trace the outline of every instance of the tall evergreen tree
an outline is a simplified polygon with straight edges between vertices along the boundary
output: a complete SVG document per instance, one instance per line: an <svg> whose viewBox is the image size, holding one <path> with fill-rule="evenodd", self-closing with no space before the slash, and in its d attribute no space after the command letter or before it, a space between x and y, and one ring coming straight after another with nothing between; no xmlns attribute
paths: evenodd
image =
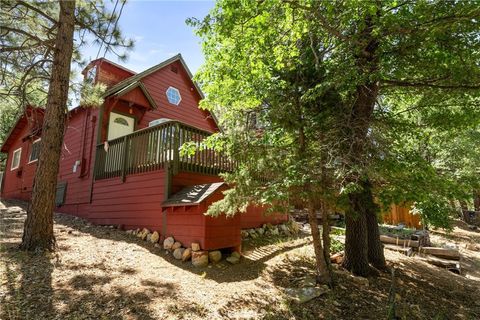
<svg viewBox="0 0 480 320"><path fill-rule="evenodd" d="M81 48L89 39L101 44L105 52L119 48L130 48L133 43L129 40L125 40L120 32L117 24L119 16L108 9L102 1L60 1L54 2L34 1L30 2L20 1L3 1L0 31L2 35L0 46L0 62L2 69L2 89L0 94L16 98L20 109L27 103L32 91L37 92L42 90L46 92L46 102L40 154L35 176L31 204L27 212L23 239L21 247L26 250L53 249L54 245L53 224L53 214L58 168L61 151L67 109L68 91L71 78L70 67L72 60L80 62L81 58L80 54ZM125 1L120 1L122 8Z"/></svg>

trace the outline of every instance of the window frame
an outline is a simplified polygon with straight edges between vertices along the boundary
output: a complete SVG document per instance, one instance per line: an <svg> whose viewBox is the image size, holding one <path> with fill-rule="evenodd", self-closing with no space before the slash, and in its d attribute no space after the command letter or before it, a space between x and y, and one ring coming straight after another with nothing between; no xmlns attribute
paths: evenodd
<svg viewBox="0 0 480 320"><path fill-rule="evenodd" d="M18 169L20 166L22 150L22 147L19 148L13 151L11 161L11 166L10 171L12 171ZM15 154L18 152L19 153L18 160L18 164L14 167Z"/></svg>
<svg viewBox="0 0 480 320"><path fill-rule="evenodd" d="M178 106L182 100L182 97L179 89L172 86L169 86L166 91L165 93L167 98L167 100L170 104ZM168 92L171 90L175 90L178 94L178 98L179 97L178 103L174 103L170 101Z"/></svg>
<svg viewBox="0 0 480 320"><path fill-rule="evenodd" d="M37 158L33 160L31 158L34 144L39 142L40 140L41 142L41 138L37 138L39 139L34 140L32 143L30 151L28 164L33 163L37 161L38 161L39 157L39 153L37 154Z"/></svg>

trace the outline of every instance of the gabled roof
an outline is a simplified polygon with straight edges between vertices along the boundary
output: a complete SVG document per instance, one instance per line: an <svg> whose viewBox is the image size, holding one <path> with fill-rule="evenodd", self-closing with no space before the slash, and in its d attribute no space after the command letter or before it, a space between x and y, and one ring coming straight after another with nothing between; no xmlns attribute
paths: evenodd
<svg viewBox="0 0 480 320"><path fill-rule="evenodd" d="M0 152L4 152L4 153L8 152L11 145L15 140L18 135L25 127L28 123L27 116L27 112L35 112L42 116L41 122L43 122L43 116L45 109L40 107L36 107L28 105L23 112L18 115L17 120L8 133L5 140L0 148ZM41 126L41 123L37 124Z"/></svg>
<svg viewBox="0 0 480 320"><path fill-rule="evenodd" d="M194 78L192 74L180 53L174 56L144 71L134 75L116 84L110 88L105 92L104 97L108 97L113 93L118 91L127 86L161 69L174 62L179 61L182 65L186 71L190 79ZM193 84L203 100L204 95L203 93L195 81L192 80Z"/></svg>
<svg viewBox="0 0 480 320"><path fill-rule="evenodd" d="M157 105L142 82L138 80L129 84L124 87L120 88L116 92L112 92L109 96L121 96L128 93L129 92L136 88L139 88L143 93L153 109L157 109Z"/></svg>
<svg viewBox="0 0 480 320"><path fill-rule="evenodd" d="M189 186L184 188L177 193L173 195L161 205L165 207L178 206L190 206L199 204L210 196L222 186L226 184L223 182L218 182L216 183L205 184L199 185Z"/></svg>
<svg viewBox="0 0 480 320"><path fill-rule="evenodd" d="M182 65L186 72L196 89L202 99L206 98L198 85L193 79L193 75L188 67L185 62L181 54L180 53L144 71L134 75L116 84L111 87L104 93L103 97L105 98L119 91L153 73L169 65L174 62L179 61ZM209 112L218 128L221 132L221 129L218 120L214 114L210 110Z"/></svg>

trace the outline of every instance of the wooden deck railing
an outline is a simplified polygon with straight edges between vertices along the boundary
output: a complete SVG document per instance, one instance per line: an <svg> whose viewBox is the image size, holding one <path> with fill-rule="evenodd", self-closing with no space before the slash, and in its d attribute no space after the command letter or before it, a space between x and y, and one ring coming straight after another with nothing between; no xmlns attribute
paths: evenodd
<svg viewBox="0 0 480 320"><path fill-rule="evenodd" d="M124 179L127 175L163 169L168 163L173 172L186 171L215 175L221 172L233 170L233 163L225 156L211 149L201 150L190 156L180 154L180 147L187 142L199 142L206 138L210 133L176 121L169 121L159 125L139 130L128 135L108 141L108 148L103 144L97 145L94 175L96 180L117 177Z"/></svg>

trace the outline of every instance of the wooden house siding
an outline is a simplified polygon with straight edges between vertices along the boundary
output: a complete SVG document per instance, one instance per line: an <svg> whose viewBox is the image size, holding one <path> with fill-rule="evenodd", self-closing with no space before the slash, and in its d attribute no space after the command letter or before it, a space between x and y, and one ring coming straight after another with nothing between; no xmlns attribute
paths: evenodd
<svg viewBox="0 0 480 320"><path fill-rule="evenodd" d="M241 229L257 228L267 223L276 224L284 222L288 220L288 215L286 214L275 213L269 214L265 214L265 209L261 207L251 205L247 208L246 212L240 214L241 216Z"/></svg>
<svg viewBox="0 0 480 320"><path fill-rule="evenodd" d="M147 76L141 80L158 106L157 110L148 111L139 124L139 128L147 127L150 121L161 118L168 118L174 120L178 120L185 123L210 132L218 131L215 122L209 112L202 110L198 108L199 102L201 98L193 83L179 61L175 62ZM174 87L180 91L181 101L178 106L168 102L166 95L166 91L170 86ZM176 72L172 71L172 67L178 71Z"/></svg>
<svg viewBox="0 0 480 320"><path fill-rule="evenodd" d="M119 177L95 181L92 197L92 202L89 217L89 219L98 224L104 224L123 225L124 228L128 229L145 227L151 230L160 230L161 226L161 217L162 207L161 205L164 200L165 170L160 170L141 174L129 175L123 183Z"/></svg>
<svg viewBox="0 0 480 320"><path fill-rule="evenodd" d="M75 205L90 203L96 140L95 140L97 125L97 119L98 109L89 109L79 108L70 113L67 121L61 158L58 177L58 181L67 183L65 202L64 207ZM71 208L64 208L59 207L59 212L69 211L69 213L74 213ZM74 167L77 162L76 168L74 173Z"/></svg>
<svg viewBox="0 0 480 320"><path fill-rule="evenodd" d="M3 181L2 192L2 198L18 199L23 200L29 200L31 197L33 182L37 161L28 163L33 139L27 138L31 130L31 124L27 123L23 129L19 130L17 137L10 147L8 153ZM11 166L13 158L13 154L16 149L22 148L19 165L18 169L11 170Z"/></svg>

